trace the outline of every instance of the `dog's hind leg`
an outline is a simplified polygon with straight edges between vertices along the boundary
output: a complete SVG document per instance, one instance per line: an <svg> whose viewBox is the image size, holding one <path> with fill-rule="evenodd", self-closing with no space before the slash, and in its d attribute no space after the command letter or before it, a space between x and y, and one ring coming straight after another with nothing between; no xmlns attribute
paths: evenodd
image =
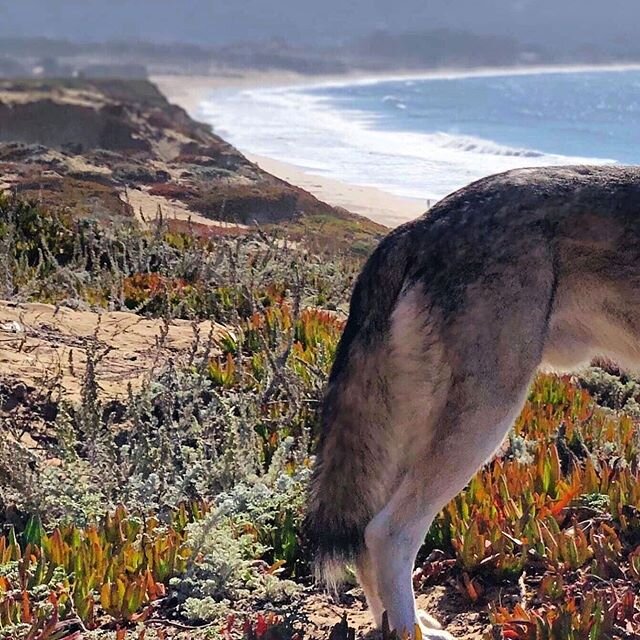
<svg viewBox="0 0 640 640"><path fill-rule="evenodd" d="M356 562L356 569L359 583L364 592L368 606L377 627L380 628L382 624L382 620L385 609L378 593L378 586L377 577L373 567L372 559L369 550L361 554ZM436 620L425 612L418 610L417 613L418 619L423 628L441 629L441 625Z"/></svg>
<svg viewBox="0 0 640 640"><path fill-rule="evenodd" d="M420 496L416 495L415 484L411 477L406 477L399 488L385 507L369 524L365 532L366 547L371 558L371 568L375 575L378 588L377 592L381 605L388 613L390 626L399 632L413 634L415 625L419 625L425 639L451 639L451 635L434 627L434 621L416 611L412 580L414 561L426 533L436 513L420 500Z"/></svg>
<svg viewBox="0 0 640 640"><path fill-rule="evenodd" d="M451 638L450 634L434 627L429 617L416 610L412 581L412 574L415 558L427 532L439 510L461 491L475 472L497 449L521 408L528 384L524 384L519 394L507 405L488 407L482 411L456 409L470 406L459 393L451 393L451 401L443 412L430 443L423 447L416 442L416 450L407 456L404 474L396 490L384 508L371 520L365 531L365 543L371 559L371 568L376 577L379 597L388 614L391 628L413 634L415 624L420 626L423 637L430 640Z"/></svg>
<svg viewBox="0 0 640 640"><path fill-rule="evenodd" d="M378 593L378 585L376 575L372 563L372 559L368 550L365 550L358 558L356 562L356 570L359 583L364 592L368 606L377 627L381 626L384 607Z"/></svg>

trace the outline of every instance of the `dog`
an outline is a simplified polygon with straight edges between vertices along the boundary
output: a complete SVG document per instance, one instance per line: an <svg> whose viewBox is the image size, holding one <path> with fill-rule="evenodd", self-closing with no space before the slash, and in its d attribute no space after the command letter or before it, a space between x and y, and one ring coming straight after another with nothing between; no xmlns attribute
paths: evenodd
<svg viewBox="0 0 640 640"><path fill-rule="evenodd" d="M435 516L495 453L522 408L535 372L541 367L571 371L601 354L629 367L640 364L640 167L574 166L514 170L479 180L442 200L421 217L392 231L371 255L354 286L348 319L337 350L323 404L316 461L310 489L306 530L315 549L317 573L328 585L335 585L345 563L352 562L377 626L386 610L390 628L413 635L418 624L424 640L452 638L434 619L416 609L411 577L416 555Z"/></svg>

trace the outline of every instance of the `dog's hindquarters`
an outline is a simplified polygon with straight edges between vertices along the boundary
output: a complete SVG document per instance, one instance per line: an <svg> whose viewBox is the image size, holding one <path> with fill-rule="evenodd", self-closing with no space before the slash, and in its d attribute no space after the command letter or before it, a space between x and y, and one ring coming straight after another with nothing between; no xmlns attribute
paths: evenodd
<svg viewBox="0 0 640 640"><path fill-rule="evenodd" d="M455 272L439 290L437 281L409 274L394 280L394 288L386 287L384 271L367 268L355 292L350 319L330 383L323 420L324 430L312 492L310 523L321 566L330 579L343 560L356 560L359 578L377 623L386 608L391 626L409 632L422 618L415 610L411 574L416 553L429 526L439 509L462 489L476 469L493 454L520 409L533 373L540 362L549 311L553 302L554 276L548 248L541 239L528 252L519 251L479 286L471 284L452 302L444 299L463 278ZM449 637L429 623L424 625L423 636L434 639ZM391 295L382 307L375 295ZM514 335L523 339L514 349ZM405 259L411 251L395 252ZM527 291L525 299L519 287Z"/></svg>
<svg viewBox="0 0 640 640"><path fill-rule="evenodd" d="M395 233L385 240L365 269L354 292L351 313L331 378L323 420L323 434L312 488L309 527L322 567L331 569L344 560L356 560L358 573L377 622L386 608L392 628L410 632L423 621L415 610L411 578L414 555L437 511L463 487L475 471L494 453L521 408L533 376L543 360L564 365L602 351L637 358L638 323L633 320L638 301L636 197L640 177L636 170L546 169L539 176L530 169L485 179L446 199L410 233ZM427 623L422 637L433 639L451 637ZM438 373L429 377L429 367Z"/></svg>

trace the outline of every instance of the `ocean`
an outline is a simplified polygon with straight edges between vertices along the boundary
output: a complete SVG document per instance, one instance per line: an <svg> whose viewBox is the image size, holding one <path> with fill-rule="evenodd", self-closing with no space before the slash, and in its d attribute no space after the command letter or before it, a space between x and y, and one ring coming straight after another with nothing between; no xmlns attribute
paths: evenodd
<svg viewBox="0 0 640 640"><path fill-rule="evenodd" d="M244 152L267 156L295 165L309 172L363 186L374 186L395 194L434 201L479 177L517 167L581 163L640 163L640 69L611 70L506 72L381 79L302 86L212 92L200 106L199 116L212 124L214 130Z"/></svg>

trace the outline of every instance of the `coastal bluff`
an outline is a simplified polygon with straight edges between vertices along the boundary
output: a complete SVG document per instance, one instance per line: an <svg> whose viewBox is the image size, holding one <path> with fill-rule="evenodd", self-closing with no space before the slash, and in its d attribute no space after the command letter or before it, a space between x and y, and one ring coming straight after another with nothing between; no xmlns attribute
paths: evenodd
<svg viewBox="0 0 640 640"><path fill-rule="evenodd" d="M177 226L188 224L206 233L236 234L253 225L289 225L288 236L323 235L319 228L340 228L339 236L349 243L383 234L384 228L362 217L324 203L306 191L266 172L213 132L210 126L193 120L181 107L171 104L153 83L143 80L108 80L68 79L58 80L0 81L0 188L47 205L63 207L76 215L108 221L114 217L127 217L143 222L159 215Z"/></svg>

